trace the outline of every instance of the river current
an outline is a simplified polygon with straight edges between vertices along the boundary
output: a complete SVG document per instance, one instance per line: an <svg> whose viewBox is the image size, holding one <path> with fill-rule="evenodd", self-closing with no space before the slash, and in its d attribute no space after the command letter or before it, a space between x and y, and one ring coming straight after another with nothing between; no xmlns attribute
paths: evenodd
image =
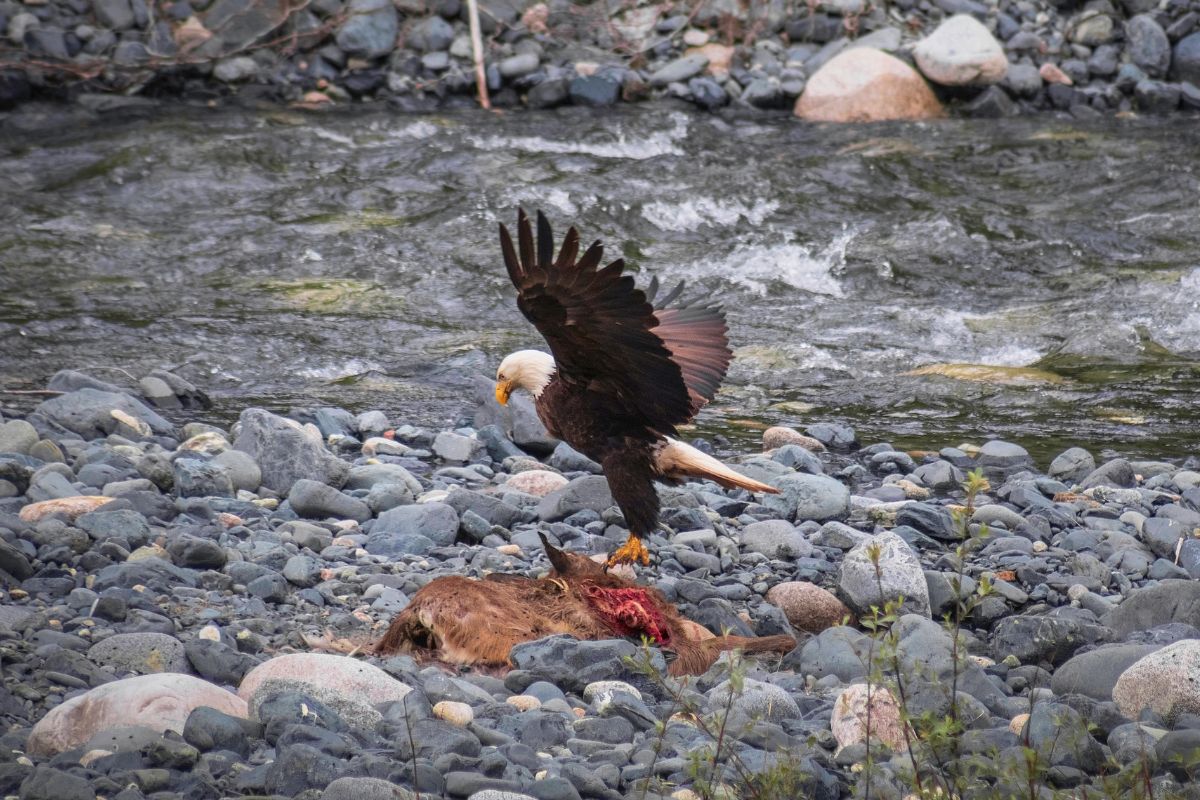
<svg viewBox="0 0 1200 800"><path fill-rule="evenodd" d="M472 375L491 375L505 352L542 342L520 315L498 254L497 222L514 223L517 206L546 211L560 236L571 223L640 273L690 284L685 296L718 297L727 309L736 356L726 386L691 435L724 434L733 449L748 449L764 425L845 421L866 441L928 449L997 437L1021 443L1043 461L1070 444L1141 457L1200 455L1200 128L1187 119L1074 122L1047 118L858 126L812 126L785 116L730 120L660 106L604 111L406 116L380 110L329 114L167 108L56 129L0 128L0 386L37 389L57 368L78 368L119 383L161 366L175 371L214 396L213 420L228 423L245 406L339 405L355 410L381 408L397 419L442 427L470 415ZM12 394L0 402L16 408L35 400Z"/></svg>

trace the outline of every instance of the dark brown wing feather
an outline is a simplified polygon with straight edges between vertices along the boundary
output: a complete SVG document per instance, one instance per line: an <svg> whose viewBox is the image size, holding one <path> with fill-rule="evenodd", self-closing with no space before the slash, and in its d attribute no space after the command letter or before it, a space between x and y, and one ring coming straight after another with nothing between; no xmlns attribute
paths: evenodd
<svg viewBox="0 0 1200 800"><path fill-rule="evenodd" d="M695 393L703 396L714 373L707 349L685 349L683 340L676 342L698 387L690 392L683 367L673 359L673 350L655 330L664 324L642 291L635 287L633 278L623 274L622 259L600 268L604 247L596 241L577 259L578 233L570 228L557 259L553 258L553 236L546 218L538 212L536 245L528 216L519 212L517 247L503 224L499 230L506 269L518 291L518 307L545 337L555 359L559 378L612 398L612 414L625 416L655 431L668 434L695 414ZM669 336L700 332L695 318L686 316L687 309L674 309L676 319L665 328Z"/></svg>

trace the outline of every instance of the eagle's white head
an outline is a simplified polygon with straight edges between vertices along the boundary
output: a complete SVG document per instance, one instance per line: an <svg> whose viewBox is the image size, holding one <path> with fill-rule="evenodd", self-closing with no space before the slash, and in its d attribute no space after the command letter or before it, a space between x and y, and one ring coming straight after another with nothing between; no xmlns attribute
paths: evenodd
<svg viewBox="0 0 1200 800"><path fill-rule="evenodd" d="M555 370L555 363L552 356L544 352L533 350L521 350L510 354L503 359L497 371L495 393L497 401L502 405L506 404L511 393L517 389L526 389L537 399L550 381Z"/></svg>

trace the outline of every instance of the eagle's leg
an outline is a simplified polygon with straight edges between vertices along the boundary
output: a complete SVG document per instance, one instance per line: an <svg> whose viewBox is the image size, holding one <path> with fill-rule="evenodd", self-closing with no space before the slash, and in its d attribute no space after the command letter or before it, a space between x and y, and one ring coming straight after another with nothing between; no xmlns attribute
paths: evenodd
<svg viewBox="0 0 1200 800"><path fill-rule="evenodd" d="M622 563L640 563L645 566L649 566L650 560L649 552L638 536L631 531L626 543L611 554L605 566L609 568Z"/></svg>

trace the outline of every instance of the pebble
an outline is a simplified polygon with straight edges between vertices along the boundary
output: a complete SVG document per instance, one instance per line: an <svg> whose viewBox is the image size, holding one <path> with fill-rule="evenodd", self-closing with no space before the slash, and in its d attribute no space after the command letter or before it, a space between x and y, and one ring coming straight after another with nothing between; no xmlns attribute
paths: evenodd
<svg viewBox="0 0 1200 800"><path fill-rule="evenodd" d="M369 437L364 419L336 409L297 412L295 421L249 408L234 433L189 424L171 438L121 439L96 429L91 440L21 437L31 450L46 441L64 455L53 467L15 474L0 567L16 581L0 607L6 670L22 676L0 708L32 731L21 781L40 770L52 792L73 792L50 772L80 776L94 796L108 792L109 763L134 774L143 794L185 794L185 781L232 774L226 793L323 797L409 797L412 790L470 798L515 792L540 799L637 795L653 757L648 745L664 723L663 778L680 773L706 740L661 684L630 665L645 653L637 642L551 636L514 647L512 671L450 674L405 655L376 658L369 645L416 591L435 575L540 574L546 569L538 533L569 549L602 554L624 535L606 481L576 452L548 445L537 458L499 446L504 429L443 431L470 459L449 465L433 446L440 432L397 426L404 450L367 456L338 444L338 436ZM1190 550L1174 565L1175 546L1196 527L1193 470L1110 457L1098 467L1086 452L1065 451L1042 476L1024 448L1004 442L911 455L886 444L859 444L853 429L815 421L801 433L788 427L763 438L769 454L747 459L743 468L786 489L779 498L754 498L696 484L663 491L664 517L673 530L651 537L659 562L635 574L654 583L688 618L685 635L699 642L717 630L808 635L791 654L753 660L732 707L729 742L755 770L802 737L818 750L807 769L818 797L834 798L866 755L860 730L869 660L879 645L852 624L886 599L906 598L891 631L910 702L917 708L945 709L953 640L936 617L955 608L958 532L949 509L961 503L962 472L985 460L992 484L970 519L993 529L978 545L967 541L961 595L988 581L993 591L976 603L960 638L959 710L965 746L1007 755L1026 735L1049 765L1080 784L1099 785L1106 743L1123 764L1144 744L1126 719L1154 723L1151 744L1169 753L1184 747L1197 709L1188 673L1200 633L1200 585L1186 577ZM723 660L686 690L704 715L722 708L730 687ZM40 513L39 503L80 503L79 485L105 492L79 513ZM233 484L231 494L196 489L211 464ZM1055 742L1049 722L1061 714L1073 726L1068 747ZM88 753L89 773L53 760L66 750ZM888 733L883 707L872 723L877 737ZM370 418L372 436L390 430L389 420ZM652 668L665 673L668 662L651 648ZM866 550L881 547L879 579Z"/></svg>

